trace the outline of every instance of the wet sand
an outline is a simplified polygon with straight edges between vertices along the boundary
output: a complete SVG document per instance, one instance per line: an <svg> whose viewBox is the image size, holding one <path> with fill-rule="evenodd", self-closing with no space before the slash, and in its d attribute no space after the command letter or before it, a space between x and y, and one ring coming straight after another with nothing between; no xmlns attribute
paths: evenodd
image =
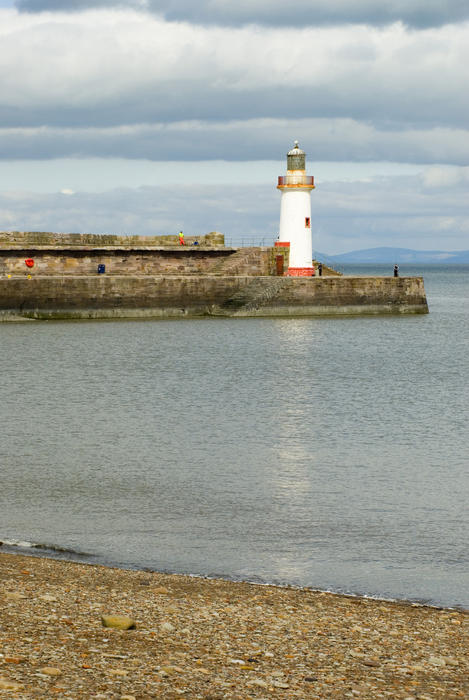
<svg viewBox="0 0 469 700"><path fill-rule="evenodd" d="M154 698L202 698L210 700L257 698L385 698L415 700L469 698L468 612L341 596L312 591L117 569L2 553L0 557L0 697L31 698L92 698L128 700ZM136 623L135 629L121 630L102 626L102 615L128 616Z"/></svg>

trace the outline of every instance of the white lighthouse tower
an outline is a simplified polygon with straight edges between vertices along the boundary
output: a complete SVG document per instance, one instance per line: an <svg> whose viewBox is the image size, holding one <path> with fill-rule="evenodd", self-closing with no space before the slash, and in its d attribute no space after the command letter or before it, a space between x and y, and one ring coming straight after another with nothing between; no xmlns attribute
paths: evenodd
<svg viewBox="0 0 469 700"><path fill-rule="evenodd" d="M279 236L275 246L289 246L290 250L289 265L286 275L290 276L309 277L314 275L314 268L312 262L311 205L310 193L314 188L314 177L306 175L305 152L299 148L298 141L295 141L293 149L287 153L287 176L279 176L277 188L281 191L281 207Z"/></svg>

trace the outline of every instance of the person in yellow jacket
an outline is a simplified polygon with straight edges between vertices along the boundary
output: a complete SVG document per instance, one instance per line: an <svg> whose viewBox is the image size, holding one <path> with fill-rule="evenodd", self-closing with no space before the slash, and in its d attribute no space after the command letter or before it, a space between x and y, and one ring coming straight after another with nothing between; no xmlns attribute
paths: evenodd
<svg viewBox="0 0 469 700"><path fill-rule="evenodd" d="M185 245L184 234L181 230L179 233L179 244L181 245Z"/></svg>

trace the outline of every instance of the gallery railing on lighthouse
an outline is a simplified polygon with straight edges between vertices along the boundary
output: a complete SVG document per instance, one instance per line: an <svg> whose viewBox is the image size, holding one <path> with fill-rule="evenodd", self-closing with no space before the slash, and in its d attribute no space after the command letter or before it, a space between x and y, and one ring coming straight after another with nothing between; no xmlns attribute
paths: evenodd
<svg viewBox="0 0 469 700"><path fill-rule="evenodd" d="M300 175L294 175L278 176L278 187L288 186L295 187L310 187L314 188L314 176Z"/></svg>

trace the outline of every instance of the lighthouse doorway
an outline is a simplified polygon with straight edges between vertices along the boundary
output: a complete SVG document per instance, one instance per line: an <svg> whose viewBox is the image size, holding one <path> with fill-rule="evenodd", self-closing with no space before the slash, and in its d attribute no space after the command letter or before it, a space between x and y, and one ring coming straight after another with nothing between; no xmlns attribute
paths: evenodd
<svg viewBox="0 0 469 700"><path fill-rule="evenodd" d="M276 258L276 272L277 276L283 276L284 272L284 256L282 255L277 255Z"/></svg>

